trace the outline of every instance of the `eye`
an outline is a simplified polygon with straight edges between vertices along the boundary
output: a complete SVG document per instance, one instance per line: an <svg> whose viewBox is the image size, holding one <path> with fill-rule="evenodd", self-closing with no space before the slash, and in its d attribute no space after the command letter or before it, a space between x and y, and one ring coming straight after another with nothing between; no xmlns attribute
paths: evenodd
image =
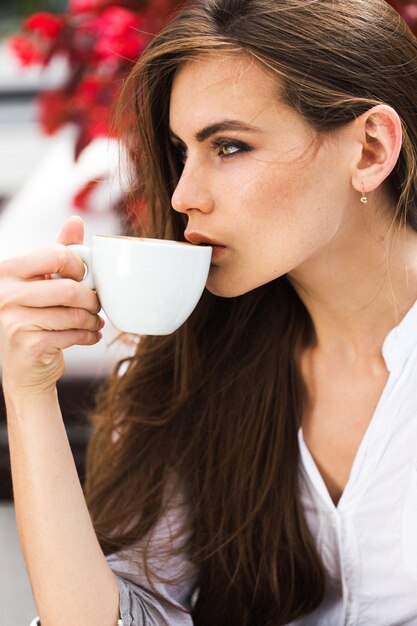
<svg viewBox="0 0 417 626"><path fill-rule="evenodd" d="M223 156L229 156L234 153L239 152L239 147L233 144L226 144L221 147L221 152Z"/></svg>
<svg viewBox="0 0 417 626"><path fill-rule="evenodd" d="M251 150L250 146L240 141L223 139L219 139L213 142L213 147L218 150L219 157L227 158L239 153L244 152L248 152Z"/></svg>

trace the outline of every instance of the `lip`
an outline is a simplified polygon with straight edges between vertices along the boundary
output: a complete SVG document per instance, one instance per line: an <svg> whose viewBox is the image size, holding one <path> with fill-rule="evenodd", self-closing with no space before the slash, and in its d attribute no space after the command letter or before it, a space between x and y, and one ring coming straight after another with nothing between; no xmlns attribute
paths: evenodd
<svg viewBox="0 0 417 626"><path fill-rule="evenodd" d="M189 242L196 245L205 244L213 246L226 247L221 243L201 233L194 231L186 232L184 234L185 239Z"/></svg>

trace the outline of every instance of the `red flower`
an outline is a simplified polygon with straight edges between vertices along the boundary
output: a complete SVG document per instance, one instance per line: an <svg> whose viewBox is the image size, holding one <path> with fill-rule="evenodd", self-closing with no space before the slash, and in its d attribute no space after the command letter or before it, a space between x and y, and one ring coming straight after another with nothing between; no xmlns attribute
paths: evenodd
<svg viewBox="0 0 417 626"><path fill-rule="evenodd" d="M99 10L110 4L111 0L69 0L69 8L70 12L76 14L80 13L91 12Z"/></svg>
<svg viewBox="0 0 417 626"><path fill-rule="evenodd" d="M88 115L86 114L80 117L77 121L79 131L75 147L74 154L75 160L77 160L82 151L95 139L101 137L111 137L111 132L109 124L109 111L107 107L101 106L96 106L91 108Z"/></svg>
<svg viewBox="0 0 417 626"><path fill-rule="evenodd" d="M101 90L102 85L100 80L95 77L91 76L86 78L79 84L75 93L74 98L78 108L82 110L86 110L97 101Z"/></svg>
<svg viewBox="0 0 417 626"><path fill-rule="evenodd" d="M112 6L103 11L95 21L96 26L100 37L113 37L115 38L123 36L128 33L133 29L136 29L143 25L143 20L142 16L127 9L119 6Z"/></svg>
<svg viewBox="0 0 417 626"><path fill-rule="evenodd" d="M139 29L143 28L144 22L143 16L118 6L113 6L104 10L94 21L92 25L97 35L97 39L94 48L97 58L103 60L112 59L116 57L132 60L136 60L146 45L145 38Z"/></svg>
<svg viewBox="0 0 417 626"><path fill-rule="evenodd" d="M118 58L135 61L143 50L146 44L142 38L134 34L129 34L123 37L119 38L98 39L94 49L98 59L103 60Z"/></svg>
<svg viewBox="0 0 417 626"><path fill-rule="evenodd" d="M64 91L56 90L54 91L45 92L39 96L37 101L38 109L38 119L44 132L49 135L52 135L71 119L72 108L67 95Z"/></svg>
<svg viewBox="0 0 417 626"><path fill-rule="evenodd" d="M33 64L44 64L47 59L47 53L44 48L37 45L29 38L23 35L16 35L8 38L8 46L9 48L23 66L27 66Z"/></svg>
<svg viewBox="0 0 417 626"><path fill-rule="evenodd" d="M73 206L79 210L84 212L89 210L90 204L91 196L99 184L106 180L104 178L98 178L89 181L77 192L73 199Z"/></svg>
<svg viewBox="0 0 417 626"><path fill-rule="evenodd" d="M111 127L111 113L127 73L152 37L167 20L172 10L183 4L184 0L68 0L66 13L59 16L44 12L37 13L24 20L21 33L9 39L9 46L22 65L41 64L45 66L58 54L65 54L71 72L64 87L43 93L37 98L38 118L44 132L51 135L68 123L74 124L78 131L74 152L75 160L89 143L98 137L112 137L116 131ZM82 188L74 199L75 206L80 210L89 210L92 198L99 181L91 181ZM140 199L126 210L128 221L144 225L148 218L147 208Z"/></svg>
<svg viewBox="0 0 417 626"><path fill-rule="evenodd" d="M28 31L33 32L46 39L55 40L61 32L64 22L63 18L47 13L37 13L26 19L23 24L23 28Z"/></svg>
<svg viewBox="0 0 417 626"><path fill-rule="evenodd" d="M80 131L76 146L75 154L77 159L80 152L94 139L98 137L108 137L112 136L112 132L110 124L111 114L113 104L117 97L120 86L120 82L109 78L93 75L85 77L78 86L71 99L71 106L73 118L79 127Z"/></svg>

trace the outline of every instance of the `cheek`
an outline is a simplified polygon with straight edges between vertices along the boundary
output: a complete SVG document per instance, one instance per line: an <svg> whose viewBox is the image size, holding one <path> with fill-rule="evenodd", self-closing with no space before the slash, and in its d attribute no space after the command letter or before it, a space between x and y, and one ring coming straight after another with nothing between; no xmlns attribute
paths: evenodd
<svg viewBox="0 0 417 626"><path fill-rule="evenodd" d="M227 205L228 223L233 233L233 251L225 263L211 269L207 289L216 295L226 297L238 296L279 277L289 273L322 251L336 234L342 221L343 212L338 203L340 191L340 181L331 176L323 178L324 165L320 164L314 169L297 167L290 172L271 172L271 167L244 177L240 186L227 187L224 199Z"/></svg>
<svg viewBox="0 0 417 626"><path fill-rule="evenodd" d="M278 172L268 176L260 176L250 195L245 202L249 200L248 213L255 229L263 230L266 236L280 242L280 247L290 250L293 246L312 249L323 244L335 235L342 223L345 210L343 199L343 183L329 167L328 159L318 159L311 163L300 163L288 168L283 172ZM327 176L323 175L327 171L332 172Z"/></svg>
<svg viewBox="0 0 417 626"><path fill-rule="evenodd" d="M276 195L265 214L264 224L266 227L265 236L274 255L280 259L277 271L285 270L281 273L288 273L313 255L323 250L336 235L341 225L341 215L335 199L322 185L315 185L311 178L301 175L295 179L287 179L285 186L280 186L280 196Z"/></svg>
<svg viewBox="0 0 417 626"><path fill-rule="evenodd" d="M291 204L291 195L288 189L287 177L273 172L272 167L258 167L254 167L240 176L239 184L224 186L228 190L227 195L229 199L228 204L228 212L234 222L236 231L250 231L253 236L259 227L267 226L284 218L286 212L289 212Z"/></svg>
<svg viewBox="0 0 417 626"><path fill-rule="evenodd" d="M297 176L282 172L274 172L272 167L262 169L256 173L252 173L234 193L234 201L229 205L234 207L233 219L236 225L236 230L249 235L253 244L262 245L262 241L278 238L282 238L279 233L288 235L294 228L298 227L303 218L305 202L303 189L304 185Z"/></svg>

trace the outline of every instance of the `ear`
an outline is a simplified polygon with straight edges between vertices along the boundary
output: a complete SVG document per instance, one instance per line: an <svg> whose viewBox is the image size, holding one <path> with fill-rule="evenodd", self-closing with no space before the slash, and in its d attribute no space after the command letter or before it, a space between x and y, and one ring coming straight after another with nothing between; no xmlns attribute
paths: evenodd
<svg viewBox="0 0 417 626"><path fill-rule="evenodd" d="M356 159L353 164L352 177L352 185L357 191L362 193L364 189L367 193L375 190L385 181L393 170L398 160L402 146L402 127L400 118L394 109L390 106L381 104L374 107L358 118L355 123L355 132L358 149Z"/></svg>

